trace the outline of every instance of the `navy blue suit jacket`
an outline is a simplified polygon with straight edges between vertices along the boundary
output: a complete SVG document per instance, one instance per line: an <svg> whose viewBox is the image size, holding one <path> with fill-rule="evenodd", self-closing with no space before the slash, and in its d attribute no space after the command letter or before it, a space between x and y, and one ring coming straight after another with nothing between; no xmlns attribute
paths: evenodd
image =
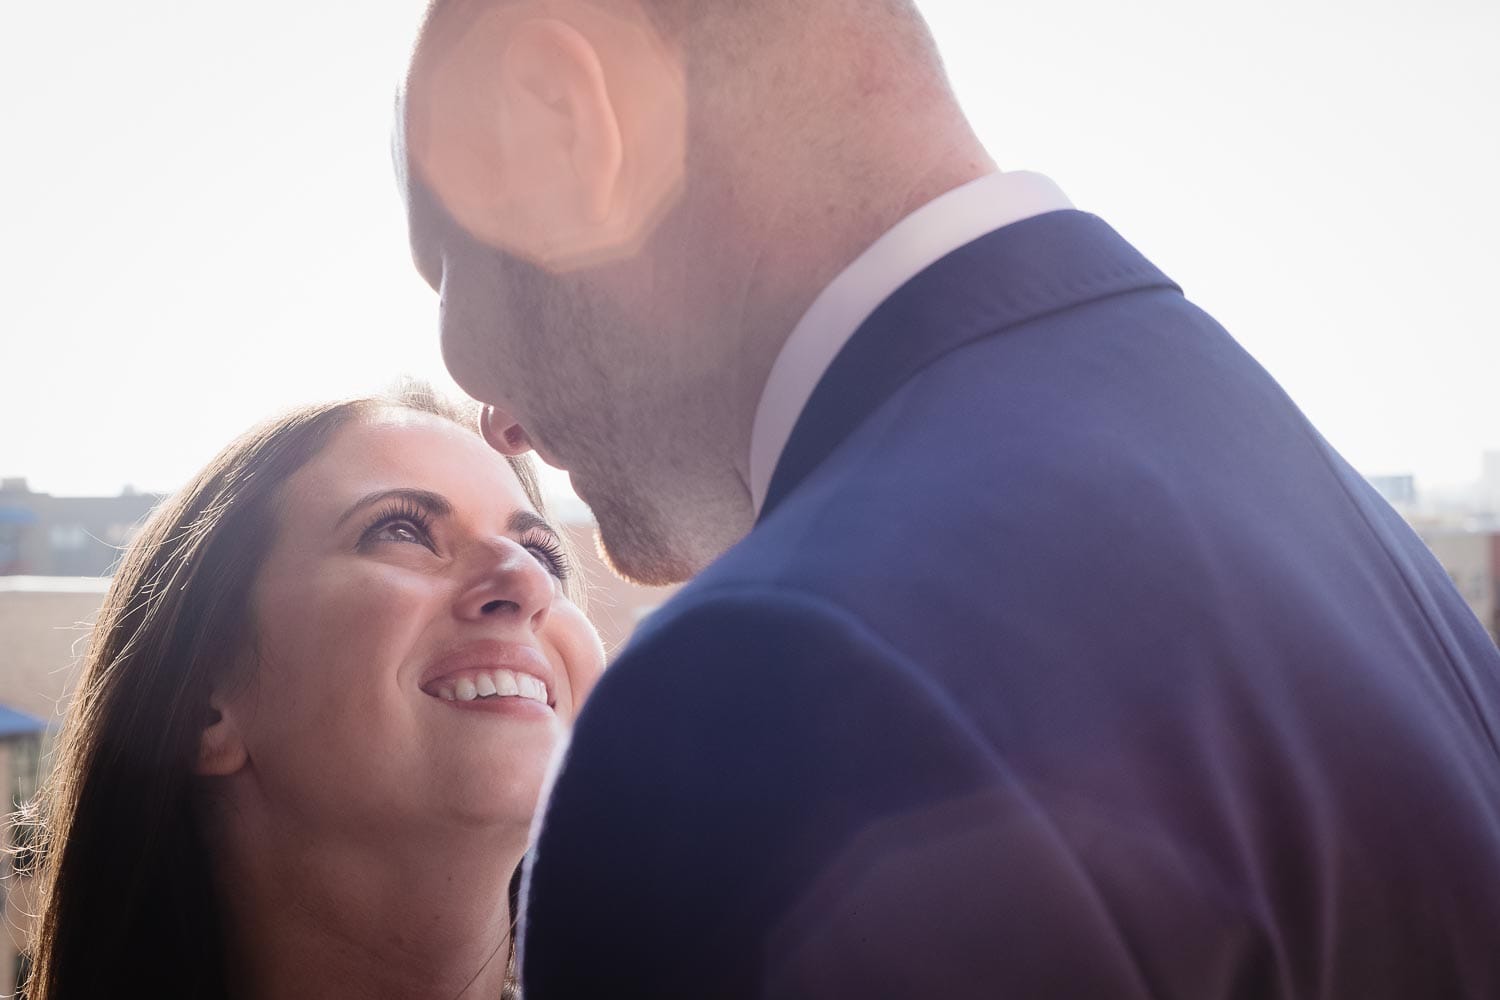
<svg viewBox="0 0 1500 1000"><path fill-rule="evenodd" d="M1419 540L1321 438L1271 378L1222 329L1098 218L1068 210L1002 228L950 254L901 288L866 321L818 385L777 468L766 509L752 533L648 622L592 696L555 789L530 876L522 956L526 1000L621 997L1497 998L1500 987L1500 655Z"/></svg>

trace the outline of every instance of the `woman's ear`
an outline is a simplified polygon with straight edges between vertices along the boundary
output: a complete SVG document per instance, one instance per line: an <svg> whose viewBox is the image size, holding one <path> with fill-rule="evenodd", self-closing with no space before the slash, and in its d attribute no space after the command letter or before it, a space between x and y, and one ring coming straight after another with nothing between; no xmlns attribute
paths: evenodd
<svg viewBox="0 0 1500 1000"><path fill-rule="evenodd" d="M199 751L195 768L196 775L211 777L226 777L243 769L248 761L248 754L233 712L227 706L225 700L217 692L211 697L200 738Z"/></svg>

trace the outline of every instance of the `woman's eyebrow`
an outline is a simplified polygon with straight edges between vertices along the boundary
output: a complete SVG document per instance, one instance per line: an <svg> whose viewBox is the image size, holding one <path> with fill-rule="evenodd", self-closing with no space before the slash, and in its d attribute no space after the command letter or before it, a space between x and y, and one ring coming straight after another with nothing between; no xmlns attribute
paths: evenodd
<svg viewBox="0 0 1500 1000"><path fill-rule="evenodd" d="M390 499L404 499L421 507L436 517L443 517L452 513L453 507L446 498L434 492L412 488L395 488L372 492L362 497L347 509L336 523L335 529L341 526L351 517L363 508L378 502Z"/></svg>

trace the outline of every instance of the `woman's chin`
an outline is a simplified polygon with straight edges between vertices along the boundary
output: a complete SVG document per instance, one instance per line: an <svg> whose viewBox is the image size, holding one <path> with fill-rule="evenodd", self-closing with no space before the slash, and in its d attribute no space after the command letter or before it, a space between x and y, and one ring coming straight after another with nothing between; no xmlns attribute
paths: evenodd
<svg viewBox="0 0 1500 1000"><path fill-rule="evenodd" d="M539 768L535 774L506 773L503 778L496 776L487 781L477 780L456 786L445 783L445 787L432 789L441 793L432 803L431 818L452 825L455 829L476 830L492 829L503 834L518 834L523 840L529 830L540 799L543 775Z"/></svg>

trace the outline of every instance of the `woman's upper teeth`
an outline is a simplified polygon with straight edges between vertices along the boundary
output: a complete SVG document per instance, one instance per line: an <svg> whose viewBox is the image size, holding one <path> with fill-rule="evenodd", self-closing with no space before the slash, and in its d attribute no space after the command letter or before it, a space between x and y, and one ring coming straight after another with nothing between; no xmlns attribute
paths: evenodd
<svg viewBox="0 0 1500 1000"><path fill-rule="evenodd" d="M476 670L455 678L446 678L436 686L436 695L444 700L465 702L487 697L517 697L548 704L548 694L544 682L532 675L501 668L490 670Z"/></svg>

